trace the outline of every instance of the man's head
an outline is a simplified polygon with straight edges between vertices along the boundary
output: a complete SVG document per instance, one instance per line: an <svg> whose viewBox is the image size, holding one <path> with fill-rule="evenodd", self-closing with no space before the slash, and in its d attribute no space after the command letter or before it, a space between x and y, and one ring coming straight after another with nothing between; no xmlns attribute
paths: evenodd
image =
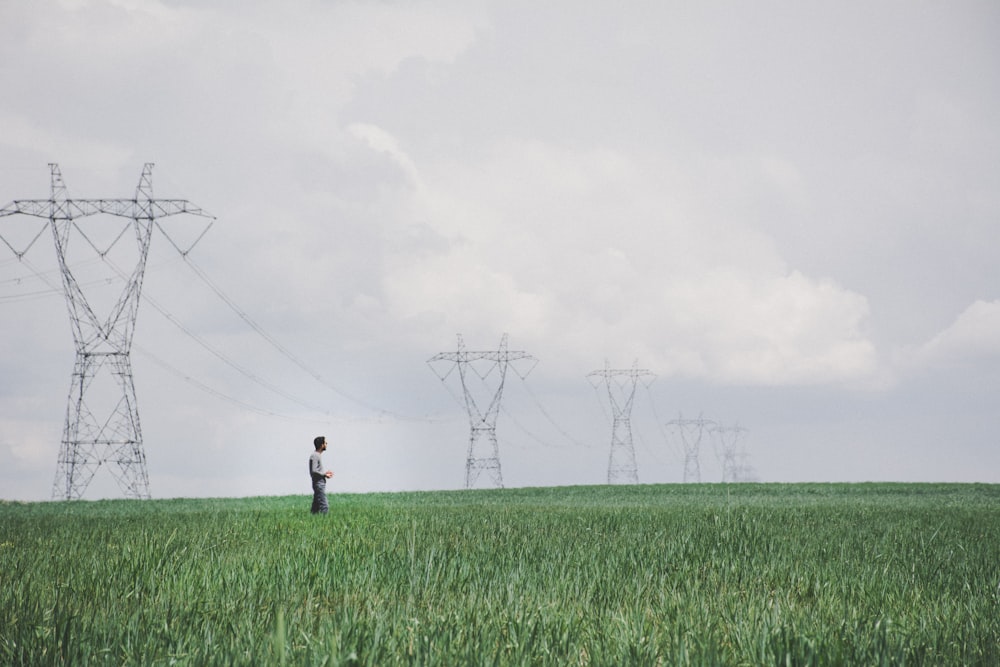
<svg viewBox="0 0 1000 667"><path fill-rule="evenodd" d="M323 451L327 448L327 444L325 436L317 436L314 440L314 446L317 451Z"/></svg>

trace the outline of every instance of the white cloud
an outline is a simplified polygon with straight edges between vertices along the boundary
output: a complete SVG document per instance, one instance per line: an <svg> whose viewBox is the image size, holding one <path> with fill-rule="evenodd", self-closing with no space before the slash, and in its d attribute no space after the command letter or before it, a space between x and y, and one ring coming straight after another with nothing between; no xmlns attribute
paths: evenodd
<svg viewBox="0 0 1000 667"><path fill-rule="evenodd" d="M429 320L471 334L505 331L550 354L570 357L563 363L592 364L606 356L641 357L643 364L657 366L659 372L725 383L778 385L865 382L877 372L878 360L874 345L864 333L869 313L867 299L828 280L817 280L787 268L765 237L735 221L699 220L697 224L679 217L672 187L678 181L664 178L656 165L605 150L587 151L568 150L535 142L504 142L475 171L448 164L414 165L409 157L396 157L409 171L424 170L424 188L412 191L417 210L445 243L417 256L405 250L395 254L384 284L389 306L400 318ZM397 143L382 133L368 130L373 145L396 156L403 155Z"/></svg>
<svg viewBox="0 0 1000 667"><path fill-rule="evenodd" d="M773 385L860 382L867 380L877 371L878 361L874 346L863 333L868 315L868 304L864 297L846 290L829 281L816 281L794 271L782 276L761 272L753 273L723 268L712 272L695 281L687 281L669 288L665 306L676 316L677 338L684 343L678 347L685 352L676 363L681 374L724 382Z"/></svg>
<svg viewBox="0 0 1000 667"><path fill-rule="evenodd" d="M977 300L962 312L950 326L922 344L902 347L896 356L896 360L902 369L914 371L972 366L986 361L1000 359L1000 301L987 301Z"/></svg>
<svg viewBox="0 0 1000 667"><path fill-rule="evenodd" d="M87 165L87 169L100 170L118 170L130 158L131 151L114 141L106 141L90 139L59 129L45 128L32 120L16 114L0 112L0 145L19 152L39 154L49 162L59 162L66 164ZM43 176L46 172L40 171Z"/></svg>
<svg viewBox="0 0 1000 667"><path fill-rule="evenodd" d="M403 171L415 185L419 183L419 176L415 165L410 157L400 148L396 139L383 129L375 125L364 123L352 123L348 128L349 132L364 141L374 151L388 155Z"/></svg>

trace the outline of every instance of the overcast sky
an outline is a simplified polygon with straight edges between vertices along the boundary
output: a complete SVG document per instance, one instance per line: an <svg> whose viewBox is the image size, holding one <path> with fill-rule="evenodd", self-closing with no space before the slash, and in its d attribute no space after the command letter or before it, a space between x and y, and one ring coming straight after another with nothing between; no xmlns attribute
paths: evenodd
<svg viewBox="0 0 1000 667"><path fill-rule="evenodd" d="M698 417L745 428L740 446L761 481L1000 481L1000 4L984 2L358 2L69 0L0 3L0 206L17 199L49 199L49 163L59 163L70 198L132 197L144 163L152 161L155 196L190 200L217 218L185 261L162 233L154 234L131 356L153 497L309 494L306 462L314 435L327 435L333 492L462 488L470 427L454 373L442 381L425 362L437 353L455 351L459 333L470 351L496 350L506 332L510 351L526 351L539 361L524 380L509 372L496 429L506 486L605 483L612 431L607 395L586 376L604 368L649 370L631 408L639 482L682 482L685 457L668 421ZM0 498L22 500L50 498L75 351L51 236L47 231L20 261L0 243ZM73 265L98 302L117 288L112 266L81 253ZM44 220L0 217L0 235L23 243ZM721 481L720 459L706 437L700 459L702 481ZM195 239L204 219L173 217L161 224L179 239ZM101 472L86 497L120 496L109 475Z"/></svg>

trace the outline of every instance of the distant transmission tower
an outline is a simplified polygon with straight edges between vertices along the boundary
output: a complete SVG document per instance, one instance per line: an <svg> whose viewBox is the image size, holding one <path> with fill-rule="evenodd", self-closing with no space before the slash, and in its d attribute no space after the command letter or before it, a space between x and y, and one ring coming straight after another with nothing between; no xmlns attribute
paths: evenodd
<svg viewBox="0 0 1000 667"><path fill-rule="evenodd" d="M739 482L739 468L737 464L738 447L747 429L737 425L732 427L715 426L712 431L716 444L716 453L721 462L723 474L722 482Z"/></svg>
<svg viewBox="0 0 1000 667"><path fill-rule="evenodd" d="M512 368L523 380L537 363L537 359L525 351L508 351L507 334L503 334L498 350L470 351L465 348L462 336L457 334L457 352L438 353L427 362L443 383L453 370L457 368L464 396L464 400L470 422L470 434L466 465L465 486L468 490L476 486L481 474L485 472L493 487L504 488L496 434L496 423L508 367ZM483 395L470 385L470 370L484 381L496 371L494 388ZM438 367L447 368L442 372L438 372ZM476 400L476 393L480 393L479 400ZM448 362L446 366L439 362Z"/></svg>
<svg viewBox="0 0 1000 667"><path fill-rule="evenodd" d="M637 360L631 369L611 369L606 361L605 369L591 372L587 376L595 387L602 382L606 388L612 412L612 434L607 477L608 484L638 484L638 473L631 428L631 412L638 383L646 377L650 383L656 376L646 369L639 369Z"/></svg>
<svg viewBox="0 0 1000 667"><path fill-rule="evenodd" d="M735 469L735 481L743 483L755 482L759 481L756 471L749 462L749 454L745 449L737 454L739 461Z"/></svg>
<svg viewBox="0 0 1000 667"><path fill-rule="evenodd" d="M682 415L677 419L672 421L666 425L676 427L684 449L685 459L683 478L684 483L701 481L700 466L699 458L701 441L706 430L714 425L714 423L699 416L697 419L684 419Z"/></svg>
<svg viewBox="0 0 1000 667"><path fill-rule="evenodd" d="M130 357L139 300L153 227L159 228L177 250L186 255L210 225L183 251L156 221L160 218L181 214L211 217L185 200L154 199L151 178L153 163L146 163L133 199L69 199L58 165L50 163L51 193L49 200L16 200L0 210L0 217L19 214L47 220L53 236L76 349L76 355L61 446L52 493L53 499L80 500L101 464L110 464L108 468L127 498L149 498L149 486ZM123 289L106 317L99 315L72 271L68 257L71 241L88 245L126 281ZM116 235L117 225L107 224L113 230L109 237L81 224L81 219L98 214L128 220ZM111 262L107 254L127 236L136 244L126 250L133 264L128 275ZM44 231L44 225L24 247L15 247L6 238L2 239L20 260Z"/></svg>

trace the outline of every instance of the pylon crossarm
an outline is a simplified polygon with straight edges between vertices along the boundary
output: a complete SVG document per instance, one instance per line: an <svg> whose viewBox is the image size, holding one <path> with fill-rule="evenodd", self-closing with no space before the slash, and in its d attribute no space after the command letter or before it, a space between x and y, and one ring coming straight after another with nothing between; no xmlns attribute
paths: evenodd
<svg viewBox="0 0 1000 667"><path fill-rule="evenodd" d="M15 200L0 210L0 217L8 216L18 214L26 215L36 217L50 218L52 208L50 200Z"/></svg>
<svg viewBox="0 0 1000 667"><path fill-rule="evenodd" d="M71 219L101 214L138 219L150 219L182 214L194 215L215 219L212 215L186 200L166 199L131 200L127 199L69 199L59 202L49 199L43 200L15 200L0 210L0 217L18 214L46 218Z"/></svg>
<svg viewBox="0 0 1000 667"><path fill-rule="evenodd" d="M186 214L215 219L215 216L208 213L186 200L176 200L152 199L150 200L139 200L134 202L141 212L145 212L145 214L130 217L148 218L149 219L158 218L181 214Z"/></svg>

